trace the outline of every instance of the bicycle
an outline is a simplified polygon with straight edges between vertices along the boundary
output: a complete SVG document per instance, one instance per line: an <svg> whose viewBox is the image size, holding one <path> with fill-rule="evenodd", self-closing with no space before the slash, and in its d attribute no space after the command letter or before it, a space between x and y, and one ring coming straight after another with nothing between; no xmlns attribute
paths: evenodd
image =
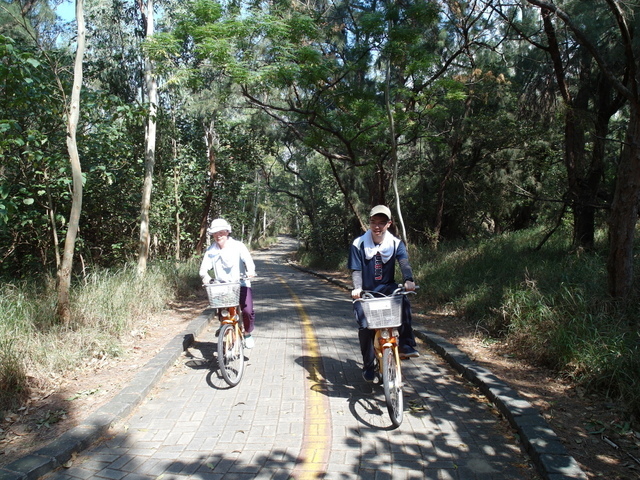
<svg viewBox="0 0 640 480"><path fill-rule="evenodd" d="M403 413L404 405L402 376L398 340L399 335L398 328L401 324L403 295L416 293L407 291L400 285L391 295L387 296L376 292L378 296L374 296L374 292L363 292L362 297L353 301L361 301L367 324L367 328L375 330L374 347L378 364L379 374L382 378L388 413L394 426L399 427L403 420Z"/></svg>
<svg viewBox="0 0 640 480"><path fill-rule="evenodd" d="M240 381L244 372L245 363L244 350L244 334L239 303L240 293L240 282L231 283L216 283L204 284L209 300L209 306L217 309L216 314L220 322L217 347L217 362L222 376L228 385L232 387L236 386Z"/></svg>

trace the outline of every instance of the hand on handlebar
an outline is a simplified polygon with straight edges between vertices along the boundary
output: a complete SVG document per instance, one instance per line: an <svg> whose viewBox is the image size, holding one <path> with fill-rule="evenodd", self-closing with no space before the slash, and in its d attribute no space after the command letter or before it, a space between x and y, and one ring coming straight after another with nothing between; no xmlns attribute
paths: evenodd
<svg viewBox="0 0 640 480"><path fill-rule="evenodd" d="M362 291L361 287L360 288L354 289L351 291L351 295L353 299L357 299L361 297Z"/></svg>
<svg viewBox="0 0 640 480"><path fill-rule="evenodd" d="M404 286L405 290L409 292L413 292L416 290L416 286L414 282L409 280L407 280L404 284Z"/></svg>

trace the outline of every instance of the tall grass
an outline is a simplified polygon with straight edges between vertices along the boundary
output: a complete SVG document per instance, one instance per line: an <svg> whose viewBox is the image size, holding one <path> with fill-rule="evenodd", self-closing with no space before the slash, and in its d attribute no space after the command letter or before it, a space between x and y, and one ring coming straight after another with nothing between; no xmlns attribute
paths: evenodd
<svg viewBox="0 0 640 480"><path fill-rule="evenodd" d="M74 282L71 291L71 321L65 325L57 321L55 316L56 300L55 281L51 278L39 281L4 284L0 287L0 341L0 409L7 410L18 406L31 389L43 386L62 373L87 364L94 358L116 357L121 355L123 338L134 326L165 308L166 304L177 296L183 296L199 286L196 260L177 266L171 263L151 265L144 276L139 278L133 265L117 270L105 270L97 271Z"/></svg>
<svg viewBox="0 0 640 480"><path fill-rule="evenodd" d="M447 305L456 312L491 335L506 337L522 356L538 364L545 365L572 377L575 382L623 401L633 414L640 415L640 342L638 318L640 311L637 297L624 301L614 300L608 295L605 266L606 254L602 248L593 252L571 251L568 235L558 234L539 250L534 248L543 236L541 230L533 229L467 244L445 245L439 252L417 251L413 263L418 266L418 276L427 287L427 294L436 306Z"/></svg>

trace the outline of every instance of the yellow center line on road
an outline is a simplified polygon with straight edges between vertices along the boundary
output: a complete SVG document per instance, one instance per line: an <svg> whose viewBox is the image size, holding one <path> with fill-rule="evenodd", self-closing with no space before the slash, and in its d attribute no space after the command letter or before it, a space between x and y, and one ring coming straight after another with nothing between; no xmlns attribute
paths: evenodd
<svg viewBox="0 0 640 480"><path fill-rule="evenodd" d="M325 393L327 389L323 373L323 368L318 343L312 323L299 298L281 277L277 277L288 291L295 305L302 322L303 334L303 366L308 371L307 384L305 391L305 417L303 441L299 457L291 475L295 480L308 480L320 478L326 471L328 464L331 447L331 428L329 403Z"/></svg>

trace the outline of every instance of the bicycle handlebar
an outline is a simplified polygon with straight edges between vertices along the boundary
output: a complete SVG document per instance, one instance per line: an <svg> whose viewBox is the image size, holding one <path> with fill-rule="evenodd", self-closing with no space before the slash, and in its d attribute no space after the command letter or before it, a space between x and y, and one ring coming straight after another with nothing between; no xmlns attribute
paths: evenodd
<svg viewBox="0 0 640 480"><path fill-rule="evenodd" d="M416 291L412 291L407 291L403 284L398 284L398 286L390 295L386 295L380 292L372 291L368 291L362 290L360 298L354 299L352 301L360 301L364 299L387 297L398 295L416 294ZM416 290L420 287L419 286L415 286Z"/></svg>
<svg viewBox="0 0 640 480"><path fill-rule="evenodd" d="M258 279L258 275L250 276L247 275L243 273L238 281L230 281L232 282L224 281L220 281L214 278L212 278L209 282L209 284L228 284L230 285L240 283L240 281L245 280L250 280L254 281ZM203 285L208 285L205 283L203 283Z"/></svg>

